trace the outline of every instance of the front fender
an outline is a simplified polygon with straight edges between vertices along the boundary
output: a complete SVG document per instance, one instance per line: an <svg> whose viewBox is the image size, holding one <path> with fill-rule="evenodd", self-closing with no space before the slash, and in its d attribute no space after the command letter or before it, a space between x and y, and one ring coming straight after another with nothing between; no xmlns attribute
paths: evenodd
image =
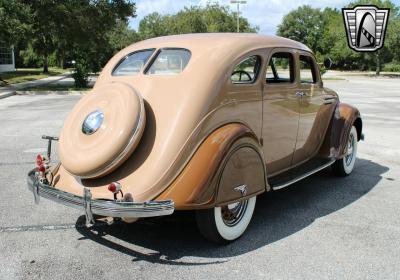
<svg viewBox="0 0 400 280"><path fill-rule="evenodd" d="M155 200L165 200L165 198L174 200L176 210L198 209L202 209L215 207L219 203L240 199L242 197L238 191L235 195L226 190L223 175L224 167L229 165L230 169L235 169L235 165L232 166L228 159L232 158L232 154L239 145L247 146L251 146L253 150L259 152L257 147L253 147L258 143L254 134L249 128L242 124L236 123L232 123L219 128L210 134L200 146L184 169L168 188L159 195ZM265 176L261 184L252 184L247 191L245 197L265 191ZM243 151L248 155L248 151ZM263 158L260 162L263 164ZM218 188L221 184L222 188ZM263 165L263 172L265 170ZM232 188L236 186L229 186ZM251 157L254 157L252 153Z"/></svg>
<svg viewBox="0 0 400 280"><path fill-rule="evenodd" d="M345 153L346 149L346 145L351 127L354 125L356 126L359 141L361 139L362 131L362 122L360 113L358 109L348 104L344 103L338 103L336 107L322 146L319 154L323 157L326 157L339 159L343 157Z"/></svg>

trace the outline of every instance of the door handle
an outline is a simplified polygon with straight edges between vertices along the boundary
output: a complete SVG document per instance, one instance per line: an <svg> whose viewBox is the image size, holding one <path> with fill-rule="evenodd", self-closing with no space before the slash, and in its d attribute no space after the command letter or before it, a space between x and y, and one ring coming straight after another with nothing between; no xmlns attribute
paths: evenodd
<svg viewBox="0 0 400 280"><path fill-rule="evenodd" d="M299 91L294 94L298 97L308 96L307 95L307 94L303 92Z"/></svg>
<svg viewBox="0 0 400 280"><path fill-rule="evenodd" d="M326 96L325 98L324 96L323 103L326 104L331 104L333 103L338 99L334 96Z"/></svg>

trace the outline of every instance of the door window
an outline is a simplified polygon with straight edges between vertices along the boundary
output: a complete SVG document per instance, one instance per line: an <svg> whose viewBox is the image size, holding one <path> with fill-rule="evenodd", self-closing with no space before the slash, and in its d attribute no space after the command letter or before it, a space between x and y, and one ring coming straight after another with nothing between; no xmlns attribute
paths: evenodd
<svg viewBox="0 0 400 280"><path fill-rule="evenodd" d="M283 52L279 52L273 54L267 66L266 75L266 83L291 83L295 80L294 77L294 61L292 53Z"/></svg>
<svg viewBox="0 0 400 280"><path fill-rule="evenodd" d="M316 83L316 73L315 66L313 60L310 56L300 55L300 77L301 83Z"/></svg>
<svg viewBox="0 0 400 280"><path fill-rule="evenodd" d="M231 81L235 84L244 84L253 83L257 78L257 77L259 70L261 61L259 56L252 56L243 60L238 64L235 67L232 73L231 74Z"/></svg>

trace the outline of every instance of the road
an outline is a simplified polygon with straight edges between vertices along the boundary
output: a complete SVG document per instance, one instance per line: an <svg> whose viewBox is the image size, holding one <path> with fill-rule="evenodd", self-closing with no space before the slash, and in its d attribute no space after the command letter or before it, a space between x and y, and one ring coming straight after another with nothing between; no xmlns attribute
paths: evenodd
<svg viewBox="0 0 400 280"><path fill-rule="evenodd" d="M400 279L400 189L398 183L400 179L400 79L387 79L352 77L347 80L326 81L325 85L340 92L342 101L356 105L363 114L366 141L359 144L359 156L354 173L346 178L335 178L327 169L288 188L259 196L251 225L243 238L227 246L216 246L205 241L198 232L191 213L182 213L159 219L146 220L130 225L119 224L111 227L105 226L90 229L84 226L82 213L42 199L39 206L34 205L32 194L27 190L25 176L32 167L36 153L45 151L45 143L39 138L43 134L57 135L68 112L79 99L80 95L13 96L0 101L0 198L0 279L228 279Z"/></svg>

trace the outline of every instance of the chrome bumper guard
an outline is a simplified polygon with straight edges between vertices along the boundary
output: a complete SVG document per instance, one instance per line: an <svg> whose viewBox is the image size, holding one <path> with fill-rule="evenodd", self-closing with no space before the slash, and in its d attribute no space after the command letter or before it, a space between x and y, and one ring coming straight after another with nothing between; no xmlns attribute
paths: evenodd
<svg viewBox="0 0 400 280"><path fill-rule="evenodd" d="M35 168L29 172L27 180L28 188L33 192L35 203L38 204L41 197L75 208L84 210L86 217L86 221L89 223L94 223L95 221L92 215L96 215L110 217L126 217L139 218L160 216L173 214L174 210L174 202L171 200L139 202L124 202L92 199L91 193L89 188L84 188L82 197L57 189L49 185L40 182L38 173Z"/></svg>

